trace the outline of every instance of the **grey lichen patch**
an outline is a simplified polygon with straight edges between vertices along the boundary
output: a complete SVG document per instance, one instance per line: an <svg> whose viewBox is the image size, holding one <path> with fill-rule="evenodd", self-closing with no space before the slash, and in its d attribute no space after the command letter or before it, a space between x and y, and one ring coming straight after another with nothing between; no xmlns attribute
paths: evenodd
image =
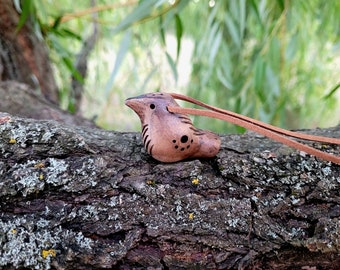
<svg viewBox="0 0 340 270"><path fill-rule="evenodd" d="M10 171L10 173L7 178L0 182L0 194L5 195L10 195L8 194L14 195L20 192L23 196L27 196L29 194L34 193L44 188L44 181L39 180L39 173L34 167L36 162L29 159L26 163L20 164L14 164Z"/></svg>
<svg viewBox="0 0 340 270"><path fill-rule="evenodd" d="M94 204L93 205L89 205L81 206L77 208L74 208L72 212L71 212L69 216L72 217L78 217L82 219L83 220L91 220L92 222L96 222L100 220L100 214L102 213L106 213L108 209L109 208L98 206L100 205Z"/></svg>
<svg viewBox="0 0 340 270"><path fill-rule="evenodd" d="M46 183L51 184L55 186L61 186L62 190L74 192L83 190L94 187L98 184L98 179L100 178L101 172L106 169L107 162L101 157L82 156L84 157L75 157L71 159L66 159L64 160L53 158L48 159L49 164L50 165L43 169L46 179Z"/></svg>
<svg viewBox="0 0 340 270"><path fill-rule="evenodd" d="M64 184L69 180L66 175L68 169L68 165L63 160L59 160L51 158L46 161L42 161L28 160L27 162L20 164L18 163L13 165L9 171L7 178L0 182L0 195L7 195L9 194L14 195L18 193L22 194L24 196L40 191L44 189L46 182L55 186ZM41 165L43 167L38 167L37 165L46 163L47 161L49 166Z"/></svg>
<svg viewBox="0 0 340 270"><path fill-rule="evenodd" d="M50 269L52 262L56 260L68 247L62 245L66 244L80 250L91 249L94 241L88 238L84 237L82 233L63 229L60 227L56 227L49 221L41 218L37 220L32 219L32 216L26 216L18 217L11 221L6 221L7 217L1 216L0 219L0 266L4 266L25 267L35 269Z"/></svg>
<svg viewBox="0 0 340 270"><path fill-rule="evenodd" d="M237 230L240 232L246 233L249 232L249 228L250 224L248 218L251 212L249 200L238 200L234 198L226 199L219 198L214 201L208 201L193 194L191 194L188 199L190 199L188 203L184 208L186 212L192 212L195 214L195 218L192 220L196 230L218 231L227 232ZM196 198L190 198L194 196ZM224 210L229 209L226 211Z"/></svg>
<svg viewBox="0 0 340 270"><path fill-rule="evenodd" d="M254 179L256 184L263 187L268 186L273 186L280 187L298 185L315 184L320 181L326 182L331 186L337 185L340 177L337 173L333 172L333 165L329 162L319 161L312 157L308 157L302 158L292 154L293 158L285 157L286 160L282 161L277 158L262 158L260 154L252 153L253 158L243 159L239 159L232 161L231 157L217 160L220 168L222 176L227 177L237 175L242 182L246 179ZM233 163L233 166L228 166L228 164Z"/></svg>
<svg viewBox="0 0 340 270"><path fill-rule="evenodd" d="M68 128L61 129L58 124L52 121L46 121L34 122L24 121L21 119L12 118L12 120L0 125L0 132L1 136L0 145L0 153L5 157L9 157L13 154L25 153L25 149L29 147L34 147L34 145L39 145L39 148L35 151L47 153L51 156L58 156L68 154L75 151L89 153L93 153L93 152L86 142L84 138L73 130Z"/></svg>
<svg viewBox="0 0 340 270"><path fill-rule="evenodd" d="M69 169L69 164L67 164L65 160L58 159L54 158L49 158L48 160L49 164L44 170L46 177L46 183L51 184L55 186L63 185L70 181L68 173Z"/></svg>
<svg viewBox="0 0 340 270"><path fill-rule="evenodd" d="M20 164L18 163L13 165L6 176L5 179L0 182L0 195L13 195L19 193L25 196L44 190L46 184L51 185L56 187L59 186L64 190L69 191L78 191L93 187L97 185L98 176L107 164L101 161L101 157L97 158L85 157L79 157L77 158L64 160L55 158L49 158L45 160L28 160L27 162Z"/></svg>
<svg viewBox="0 0 340 270"><path fill-rule="evenodd" d="M41 136L42 130L41 126L38 125L34 127L30 126L25 123L18 121L13 120L11 121L6 123L0 126L0 132L4 134L5 135L7 135L8 139L13 139L15 140L15 144L21 147L25 148L27 145L27 143L38 143L40 140L43 144L43 141L41 141ZM3 136L4 139L7 136ZM47 142L46 140L45 143Z"/></svg>
<svg viewBox="0 0 340 270"><path fill-rule="evenodd" d="M146 205L138 194L129 195L131 194L121 194L121 195L95 201L90 205L81 205L72 209L72 210L68 217L73 222L81 222L83 225L88 223L87 228L90 232L102 235L107 235L117 233L122 230L126 230L132 228L134 224L141 222L146 218Z"/></svg>
<svg viewBox="0 0 340 270"><path fill-rule="evenodd" d="M102 168L97 166L99 164L106 165L99 162L96 162L96 158L86 157L82 157L78 159L77 158L76 162L72 163L71 167L71 171L69 177L71 180L68 185L64 185L63 189L67 191L77 191L84 190L88 188L96 186L98 177Z"/></svg>
<svg viewBox="0 0 340 270"><path fill-rule="evenodd" d="M199 162L200 163L196 163L192 164L194 165L192 170L190 172L190 178L191 180L195 179L199 180L198 181L197 185L201 179L202 181L202 171L203 167L201 163Z"/></svg>
<svg viewBox="0 0 340 270"><path fill-rule="evenodd" d="M151 209L157 213L151 216L148 225L148 232L154 236L172 232L175 235L181 231L185 231L194 235L206 235L215 234L222 235L227 234L233 231L242 231L245 235L249 232L250 224L249 216L251 211L250 206L250 202L247 200L225 199L220 199L213 201L207 201L202 196L195 194L189 194L181 196L176 196L172 198L172 208L167 207L168 203L162 206L158 205L150 206ZM165 198L165 200L171 200L171 198ZM210 243L210 245L216 245L216 243ZM226 245L227 240L222 242Z"/></svg>

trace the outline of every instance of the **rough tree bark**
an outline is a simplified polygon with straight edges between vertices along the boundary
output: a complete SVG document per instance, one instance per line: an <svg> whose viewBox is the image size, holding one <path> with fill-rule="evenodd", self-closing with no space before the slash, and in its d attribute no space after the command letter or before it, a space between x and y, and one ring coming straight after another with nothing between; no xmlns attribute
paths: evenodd
<svg viewBox="0 0 340 270"><path fill-rule="evenodd" d="M138 269L340 269L340 167L293 150L255 134L222 135L222 149L215 159L203 160L193 160L169 164L160 163L152 159L143 149L139 133L121 133L66 125L53 121L21 118L2 113L0 117L0 269L14 269L22 267L38 269L92 269L97 268ZM340 137L340 127L308 131L319 135ZM323 150L340 155L340 146L314 144Z"/></svg>
<svg viewBox="0 0 340 270"><path fill-rule="evenodd" d="M58 104L58 90L49 60L47 48L43 40L38 38L35 34L29 18L19 31L17 28L20 16L14 7L14 0L1 0L0 9L0 80L15 80L29 85L34 89L38 89L42 95L51 103Z"/></svg>

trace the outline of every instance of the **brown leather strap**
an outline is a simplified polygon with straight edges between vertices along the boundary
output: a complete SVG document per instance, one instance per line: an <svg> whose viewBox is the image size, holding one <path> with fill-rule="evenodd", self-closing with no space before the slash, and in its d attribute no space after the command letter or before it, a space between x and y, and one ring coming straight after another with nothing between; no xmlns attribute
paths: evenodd
<svg viewBox="0 0 340 270"><path fill-rule="evenodd" d="M267 124L262 122L236 113L211 106L189 97L178 94L171 94L172 97L178 99L190 102L213 111L201 110L203 109L184 108L171 106L167 107L169 111L175 113L198 115L205 116L222 120L235 124L256 132L294 148L328 161L338 164L340 164L340 157L327 153L321 151L314 148L298 142L284 136L288 136L306 140L316 141L334 144L340 144L340 139L311 135L290 131Z"/></svg>
<svg viewBox="0 0 340 270"><path fill-rule="evenodd" d="M277 133L279 133L288 136L305 140L315 141L328 143L333 144L340 144L340 138L332 138L320 136L311 135L287 130L271 125L249 117L238 114L234 112L222 109L209 105L190 97L181 94L171 93L171 96L176 99L178 99L192 103L211 110L217 112L234 117L236 119L240 119L254 124ZM200 116L205 116L204 113Z"/></svg>

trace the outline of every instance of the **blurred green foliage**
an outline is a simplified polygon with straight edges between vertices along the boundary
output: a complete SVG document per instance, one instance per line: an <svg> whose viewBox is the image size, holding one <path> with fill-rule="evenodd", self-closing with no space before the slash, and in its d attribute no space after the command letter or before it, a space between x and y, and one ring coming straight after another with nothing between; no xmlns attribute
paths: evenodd
<svg viewBox="0 0 340 270"><path fill-rule="evenodd" d="M86 91L83 103L83 114L88 117L96 117L97 123L105 128L120 130L136 130L140 124L136 115L124 106L125 98L143 93L156 91L181 92L211 104L289 129L320 127L340 124L340 92L339 88L340 58L340 2L336 0L293 0L227 0L175 0L114 1L104 0L92 1L72 1L68 0L52 1L36 0L20 7L23 21L29 14L37 33L47 42L60 89L60 100L64 108L70 108L70 76L77 77L74 62L83 42L91 33L95 19L90 15L98 10L96 22L99 26L100 36L89 60L89 72L84 81ZM222 122L201 117L194 120L198 127L221 132L235 132L243 129Z"/></svg>

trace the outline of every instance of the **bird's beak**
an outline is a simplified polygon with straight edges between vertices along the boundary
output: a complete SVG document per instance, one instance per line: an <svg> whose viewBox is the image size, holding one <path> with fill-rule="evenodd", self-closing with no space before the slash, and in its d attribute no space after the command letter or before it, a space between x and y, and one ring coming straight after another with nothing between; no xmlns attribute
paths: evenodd
<svg viewBox="0 0 340 270"><path fill-rule="evenodd" d="M134 104L140 103L139 104L143 103L141 102L141 98L142 99L146 97L146 95L144 94L142 95L141 95L134 97L129 98L125 100L125 105L126 105L133 109Z"/></svg>
<svg viewBox="0 0 340 270"><path fill-rule="evenodd" d="M137 103L135 98L129 98L125 100L125 105L126 105L132 109L135 110L136 106L137 108L138 101Z"/></svg>
<svg viewBox="0 0 340 270"><path fill-rule="evenodd" d="M142 100L143 96L142 94L141 96L133 97L129 98L125 100L125 105L126 105L136 112L140 117L143 115L143 105L144 105Z"/></svg>
<svg viewBox="0 0 340 270"><path fill-rule="evenodd" d="M132 97L125 100L125 105L126 105L135 111L137 111L134 109L138 109L136 108L141 106L141 101L140 103L139 97Z"/></svg>

